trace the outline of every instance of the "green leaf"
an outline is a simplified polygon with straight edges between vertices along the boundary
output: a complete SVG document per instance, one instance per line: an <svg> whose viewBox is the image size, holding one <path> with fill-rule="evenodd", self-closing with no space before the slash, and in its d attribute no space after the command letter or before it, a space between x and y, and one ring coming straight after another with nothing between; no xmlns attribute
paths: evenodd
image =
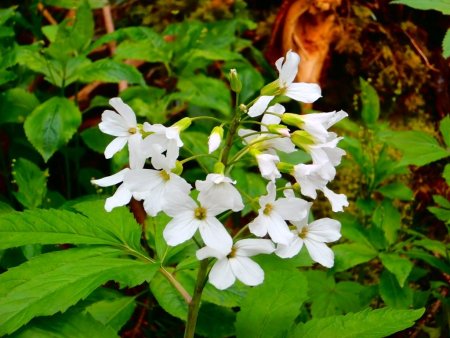
<svg viewBox="0 0 450 338"><path fill-rule="evenodd" d="M438 259L438 258L426 252L419 250L413 250L411 249L404 253L406 254L410 257L415 259L419 259L425 262L431 266L445 273L450 274L450 266L446 261Z"/></svg>
<svg viewBox="0 0 450 338"><path fill-rule="evenodd" d="M444 58L446 58L450 57L450 29L448 29L444 37L442 44L443 54Z"/></svg>
<svg viewBox="0 0 450 338"><path fill-rule="evenodd" d="M390 3L393 4L401 4L409 6L416 9L425 10L434 10L442 12L443 14L450 15L450 2L447 0L395 0Z"/></svg>
<svg viewBox="0 0 450 338"><path fill-rule="evenodd" d="M236 319L236 313L231 309L216 305L204 302L206 303L202 303L199 313L198 321L196 327L196 333L209 338L220 338L234 336L235 332L234 323Z"/></svg>
<svg viewBox="0 0 450 338"><path fill-rule="evenodd" d="M71 9L77 8L79 7L87 1L89 4L91 8L98 8L105 7L110 2L107 0L43 0L43 3L47 5L52 6Z"/></svg>
<svg viewBox="0 0 450 338"><path fill-rule="evenodd" d="M291 338L297 337L308 338L326 337L329 338L382 338L403 330L414 325L414 321L421 317L425 309L409 310L398 310L387 307L380 309L372 310L368 309L355 313L350 313L344 316L336 316L311 320L306 323L301 323L293 330L289 336Z"/></svg>
<svg viewBox="0 0 450 338"><path fill-rule="evenodd" d="M39 207L42 203L47 193L47 184L48 170L41 171L39 167L32 162L22 158L20 158L13 162L13 170L12 172L14 180L18 187L18 191L13 193L17 199L25 208L32 209Z"/></svg>
<svg viewBox="0 0 450 338"><path fill-rule="evenodd" d="M450 164L447 164L444 168L443 174L442 175L448 185L450 186Z"/></svg>
<svg viewBox="0 0 450 338"><path fill-rule="evenodd" d="M373 86L372 86L366 81L362 78L360 78L361 96L362 108L361 115L364 122L367 126L373 126L379 118L380 110L380 104L378 95L376 91Z"/></svg>
<svg viewBox="0 0 450 338"><path fill-rule="evenodd" d="M413 165L422 166L449 156L450 154L446 149L442 148L434 137L424 132L418 131L397 131L384 140L388 143L399 149L404 155L399 165Z"/></svg>
<svg viewBox="0 0 450 338"><path fill-rule="evenodd" d="M401 215L399 211L395 208L392 201L385 199L382 203L377 206L373 215L373 222L378 228L383 230L385 237L389 244L394 244L397 238L398 231L401 227Z"/></svg>
<svg viewBox="0 0 450 338"><path fill-rule="evenodd" d="M5 123L23 123L25 119L39 104L39 102L35 96L35 95L21 88L14 88L0 93L0 124Z"/></svg>
<svg viewBox="0 0 450 338"><path fill-rule="evenodd" d="M412 200L413 196L413 191L408 187L404 184L399 182L396 182L389 184L381 187L377 189L382 195L388 198L393 199L397 199L401 200L408 201Z"/></svg>
<svg viewBox="0 0 450 338"><path fill-rule="evenodd" d="M117 208L108 214L103 208L103 201L90 201L75 205L77 213L61 210L42 210L38 209L31 211L6 213L0 216L0 249L15 247L30 244L59 244L63 243L74 244L108 245L132 250L130 252L144 253L140 245L141 229L127 208Z"/></svg>
<svg viewBox="0 0 450 338"><path fill-rule="evenodd" d="M9 213L15 211L10 205L4 202L0 201L0 217L3 214Z"/></svg>
<svg viewBox="0 0 450 338"><path fill-rule="evenodd" d="M305 276L296 270L279 270L274 273L269 273L266 269L266 277L263 284L253 288L249 291L241 306L241 310L237 316L236 327L237 337L268 337L272 338L277 337L281 337L290 327L299 313L300 308L302 304L307 298L307 291L308 285Z"/></svg>
<svg viewBox="0 0 450 338"><path fill-rule="evenodd" d="M404 286L406 280L411 272L413 267L413 263L409 260L394 253L380 253L379 256L384 267L392 273L396 277L400 287Z"/></svg>
<svg viewBox="0 0 450 338"><path fill-rule="evenodd" d="M63 312L78 301L85 298L98 287L108 281L113 280L120 283L122 287L139 285L145 281L150 281L158 269L158 264L152 264L123 257L123 252L114 248L100 247L77 248L40 255L31 260L0 275L0 335L12 333L34 317L52 315L60 311Z"/></svg>
<svg viewBox="0 0 450 338"><path fill-rule="evenodd" d="M141 73L133 66L109 59L103 59L92 63L79 70L79 80L86 83L97 81L116 83L122 81L126 81L132 84L136 84L145 85L145 82Z"/></svg>
<svg viewBox="0 0 450 338"><path fill-rule="evenodd" d="M408 308L412 304L413 300L413 296L412 289L408 285L400 286L396 276L388 271L384 270L381 276L379 284L379 289L380 295L386 305L395 308Z"/></svg>
<svg viewBox="0 0 450 338"><path fill-rule="evenodd" d="M0 85L2 85L11 81L12 81L17 78L17 76L13 71L5 70L0 69ZM2 119L6 117L1 116L0 119Z"/></svg>
<svg viewBox="0 0 450 338"><path fill-rule="evenodd" d="M362 243L347 243L343 244L334 245L332 249L335 254L335 264L333 268L336 271L343 271L355 266L369 261L377 256L378 252L374 248L369 246Z"/></svg>
<svg viewBox="0 0 450 338"><path fill-rule="evenodd" d="M82 131L80 135L85 144L91 149L101 154L103 154L108 144L112 141L112 137L108 135L101 132L97 125L94 127L88 128Z"/></svg>
<svg viewBox="0 0 450 338"><path fill-rule="evenodd" d="M31 114L26 120L24 126L26 136L31 143L43 157L45 162L61 147L67 144L81 123L81 113L72 101L61 97L53 97L35 108Z"/></svg>
<svg viewBox="0 0 450 338"><path fill-rule="evenodd" d="M177 83L177 87L182 93L184 98L189 102L200 107L215 109L225 116L229 116L231 112L231 97L230 92L226 85L222 81L199 74L191 77L181 77Z"/></svg>
<svg viewBox="0 0 450 338"><path fill-rule="evenodd" d="M153 124L160 123L162 124L167 122L167 108L171 100L171 95L165 95L166 93L164 89L153 87L141 87L135 86L131 87L120 93L120 97L133 109L137 116L145 117L148 122Z"/></svg>
<svg viewBox="0 0 450 338"><path fill-rule="evenodd" d="M448 114L447 116L443 118L440 122L439 128L443 138L446 145L450 148L450 117Z"/></svg>
<svg viewBox="0 0 450 338"><path fill-rule="evenodd" d="M75 20L71 29L71 45L80 53L87 49L93 37L94 33L94 20L92 12L89 5L87 1L83 1L81 5L77 8Z"/></svg>
<svg viewBox="0 0 450 338"><path fill-rule="evenodd" d="M11 335L10 338L46 338L50 337L55 338L78 337L102 338L119 337L115 330L108 326L102 325L103 324L92 317L89 313L84 313L77 311L69 310L63 314L58 314L48 317L36 318L23 328Z"/></svg>
<svg viewBox="0 0 450 338"><path fill-rule="evenodd" d="M115 58L120 59L135 59L150 62L160 62L165 63L170 62L171 54L166 41L158 34L152 30L148 29L146 32L146 38L134 41L127 40L119 44L115 52Z"/></svg>

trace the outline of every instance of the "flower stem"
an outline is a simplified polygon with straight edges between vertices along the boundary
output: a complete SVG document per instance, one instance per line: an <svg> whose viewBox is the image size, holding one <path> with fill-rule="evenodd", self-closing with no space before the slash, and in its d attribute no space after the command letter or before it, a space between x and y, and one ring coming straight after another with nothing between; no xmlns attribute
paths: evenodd
<svg viewBox="0 0 450 338"><path fill-rule="evenodd" d="M199 309L200 309L200 301L203 289L204 288L207 275L208 266L210 260L206 259L200 262L200 266L198 271L196 283L192 299L189 304L188 311L188 316L185 331L184 338L193 338L195 333L195 329L197 321Z"/></svg>

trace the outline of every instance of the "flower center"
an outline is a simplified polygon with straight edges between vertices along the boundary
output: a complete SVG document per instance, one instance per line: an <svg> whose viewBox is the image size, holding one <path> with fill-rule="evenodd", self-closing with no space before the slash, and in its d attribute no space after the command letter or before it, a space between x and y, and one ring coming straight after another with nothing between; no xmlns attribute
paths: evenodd
<svg viewBox="0 0 450 338"><path fill-rule="evenodd" d="M308 229L305 227L303 228L302 228L298 235L298 237L302 238L302 239L306 238L308 233Z"/></svg>
<svg viewBox="0 0 450 338"><path fill-rule="evenodd" d="M237 249L233 246L231 249L231 251L227 256L227 258L232 258L236 256Z"/></svg>
<svg viewBox="0 0 450 338"><path fill-rule="evenodd" d="M170 174L166 172L168 171L163 170L162 169L159 173L161 177L164 181L169 181L170 179Z"/></svg>
<svg viewBox="0 0 450 338"><path fill-rule="evenodd" d="M199 220L204 220L207 216L207 210L205 208L201 207L197 207L194 212L194 217Z"/></svg>
<svg viewBox="0 0 450 338"><path fill-rule="evenodd" d="M269 216L273 209L273 206L272 205L268 203L267 205L266 203L264 210L263 209L263 214Z"/></svg>
<svg viewBox="0 0 450 338"><path fill-rule="evenodd" d="M128 130L129 133L131 134L135 134L137 131L138 130L134 127L130 127Z"/></svg>

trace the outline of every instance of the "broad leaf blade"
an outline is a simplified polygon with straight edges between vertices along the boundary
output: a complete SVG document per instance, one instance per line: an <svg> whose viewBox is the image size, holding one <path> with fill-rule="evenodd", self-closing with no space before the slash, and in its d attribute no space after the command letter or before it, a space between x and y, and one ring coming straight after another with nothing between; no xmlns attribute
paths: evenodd
<svg viewBox="0 0 450 338"><path fill-rule="evenodd" d="M137 69L130 65L119 62L109 59L102 59L84 67L80 71L79 76L79 80L87 83L97 81L116 83L122 81L126 81L132 84L146 85L141 73Z"/></svg>

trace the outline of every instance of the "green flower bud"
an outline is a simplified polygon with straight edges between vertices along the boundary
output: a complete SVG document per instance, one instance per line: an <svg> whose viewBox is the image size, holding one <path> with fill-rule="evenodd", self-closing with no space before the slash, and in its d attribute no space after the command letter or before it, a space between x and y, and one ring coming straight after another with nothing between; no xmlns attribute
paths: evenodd
<svg viewBox="0 0 450 338"><path fill-rule="evenodd" d="M220 162L216 162L214 166L214 173L220 174L224 174L224 171L225 167L223 163L219 161Z"/></svg>
<svg viewBox="0 0 450 338"><path fill-rule="evenodd" d="M291 134L291 140L297 147L302 148L308 151L310 145L315 144L314 140L310 134L305 131L301 130L302 131L298 130Z"/></svg>
<svg viewBox="0 0 450 338"><path fill-rule="evenodd" d="M233 91L239 94L242 88L242 83L240 79L236 70L237 69L230 69L229 77L230 79L230 86Z"/></svg>
<svg viewBox="0 0 450 338"><path fill-rule="evenodd" d="M302 127L304 123L301 117L301 115L290 113L284 113L281 117L282 122L288 125L296 126L298 128L302 128Z"/></svg>
<svg viewBox="0 0 450 338"><path fill-rule="evenodd" d="M294 166L292 164L284 162L279 162L278 164L277 162L277 167L280 172L287 173L291 173L293 170Z"/></svg>
<svg viewBox="0 0 450 338"><path fill-rule="evenodd" d="M187 117L185 117L173 124L173 128L174 127L178 128L180 132L185 130L190 126L192 122L191 118Z"/></svg>
<svg viewBox="0 0 450 338"><path fill-rule="evenodd" d="M268 84L261 89L261 95L268 96L275 96L281 94L279 84L279 80L276 80Z"/></svg>
<svg viewBox="0 0 450 338"><path fill-rule="evenodd" d="M180 176L182 174L183 170L183 166L181 162L177 160L175 166L171 171L175 174Z"/></svg>

